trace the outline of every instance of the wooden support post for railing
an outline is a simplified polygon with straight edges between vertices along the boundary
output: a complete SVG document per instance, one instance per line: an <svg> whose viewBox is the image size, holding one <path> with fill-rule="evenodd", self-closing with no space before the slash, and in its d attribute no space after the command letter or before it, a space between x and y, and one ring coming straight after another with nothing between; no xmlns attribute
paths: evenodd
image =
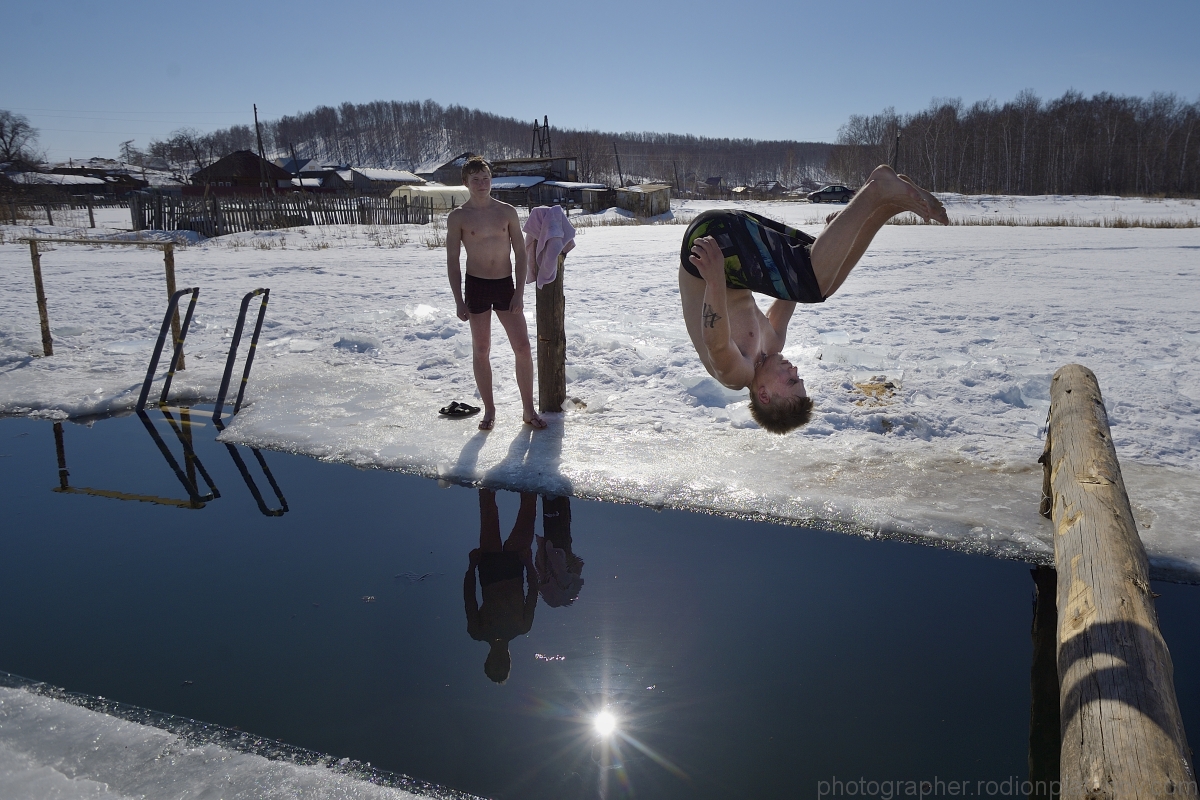
<svg viewBox="0 0 1200 800"><path fill-rule="evenodd" d="M1171 657L1160 633L1149 584L1148 561L1130 509L1097 379L1091 371L1077 364L1060 368L1052 379L1048 450L1057 577L1058 646L1061 722L1061 798L1197 797L1196 778L1176 698Z"/></svg>
<svg viewBox="0 0 1200 800"><path fill-rule="evenodd" d="M39 314L43 349L43 356L53 356L53 349L50 325L48 318L48 311L41 273L40 258L37 242L31 240L29 243L33 273L35 285L36 299Z"/></svg>
<svg viewBox="0 0 1200 800"><path fill-rule="evenodd" d="M163 247L167 292L168 300L175 295L176 285L173 243L165 243ZM176 307L171 324L173 346L179 342L181 328L178 308ZM178 362L176 366L176 371L183 371L185 367L184 351L180 348Z"/></svg>
<svg viewBox="0 0 1200 800"><path fill-rule="evenodd" d="M566 355L565 320L565 302L563 285L565 268L565 257L561 254L558 258L558 272L554 281L536 290L537 363L539 396L539 413L560 412L566 397L565 359Z"/></svg>
<svg viewBox="0 0 1200 800"><path fill-rule="evenodd" d="M1056 659L1057 642L1056 575L1054 568L1049 566L1036 566L1031 571L1034 582L1034 611L1031 629L1032 649L1030 718L1028 758L1028 770L1030 786L1029 800L1050 800L1058 795L1060 780L1060 755L1061 751L1060 728L1059 687Z"/></svg>

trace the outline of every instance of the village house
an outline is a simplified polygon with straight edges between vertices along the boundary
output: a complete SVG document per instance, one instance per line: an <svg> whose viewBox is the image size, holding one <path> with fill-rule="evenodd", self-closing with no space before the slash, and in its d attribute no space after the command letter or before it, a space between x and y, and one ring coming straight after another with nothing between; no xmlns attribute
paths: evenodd
<svg viewBox="0 0 1200 800"><path fill-rule="evenodd" d="M574 157L545 157L541 158L530 158L497 160L492 163L493 177L528 176L539 176L547 180L570 182L578 182L577 161Z"/></svg>
<svg viewBox="0 0 1200 800"><path fill-rule="evenodd" d="M462 185L461 170L463 165L476 154L468 151L460 154L454 158L438 167L431 172L418 172L417 175L424 180L450 186L455 185Z"/></svg>
<svg viewBox="0 0 1200 800"><path fill-rule="evenodd" d="M193 174L190 186L184 187L183 194L189 196L203 195L207 187L208 194L231 195L261 194L265 190L281 187L292 188L294 175L284 169L248 150L240 150L232 153Z"/></svg>
<svg viewBox="0 0 1200 800"><path fill-rule="evenodd" d="M347 183L349 188L363 194L386 196L399 187L421 185L427 182L415 174L405 170L362 167L352 167L338 173Z"/></svg>
<svg viewBox="0 0 1200 800"><path fill-rule="evenodd" d="M110 194L119 197L127 197L130 193L142 190L150 186L150 182L130 173L128 166L106 159L91 159L90 161L67 165L58 164L49 169L50 173L60 175L71 175L103 179L106 186L105 194Z"/></svg>

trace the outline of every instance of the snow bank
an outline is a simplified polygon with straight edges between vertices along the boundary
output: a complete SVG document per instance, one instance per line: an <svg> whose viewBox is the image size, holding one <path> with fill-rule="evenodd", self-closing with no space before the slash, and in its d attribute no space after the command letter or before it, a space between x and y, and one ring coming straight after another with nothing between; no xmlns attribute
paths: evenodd
<svg viewBox="0 0 1200 800"><path fill-rule="evenodd" d="M474 397L468 326L455 317L441 250L425 246L432 231L416 226L391 231L341 225L208 240L176 253L179 286L199 285L202 293L187 348L188 370L176 376L173 398L213 399L241 294L258 286L271 287L271 302L245 408L224 436L236 441L458 481L470 481L825 526L868 535L896 536L993 554L1047 561L1053 549L1049 525L1036 514L1049 377L1059 365L1082 362L1099 375L1137 521L1158 574L1200 581L1200 538L1190 521L1200 514L1200 339L1197 229L887 226L843 289L827 303L797 309L785 353L805 378L818 406L811 425L783 438L756 429L738 393L728 393L707 376L690 346L680 315L676 276L681 224L578 226L577 246L567 259L568 394L586 402L586 409L553 416L549 430L536 433L521 425L509 350L498 325L493 351L500 414L495 432L480 435L469 420L441 420L437 408ZM0 262L0 413L80 416L132 408L166 301L158 252L61 246L42 257L57 355L42 360L27 249L3 243ZM1063 216L1052 209L1071 202L1071 214L1155 218L1195 213L1188 202L1106 198L1001 198L1015 217ZM798 203L747 203L747 207L817 233L828 208ZM974 213L987 199L949 197L950 214ZM672 209L676 221L718 204L689 202Z"/></svg>
<svg viewBox="0 0 1200 800"><path fill-rule="evenodd" d="M304 800L398 800L421 797L468 798L460 794L378 771L346 759L338 760L245 734L93 698L71 696L35 684L43 693L0 685L0 782L5 797L52 798L59 800L131 800L149 797L219 797L228 800ZM102 713L93 707L105 708L117 714ZM407 783L414 791L399 787Z"/></svg>

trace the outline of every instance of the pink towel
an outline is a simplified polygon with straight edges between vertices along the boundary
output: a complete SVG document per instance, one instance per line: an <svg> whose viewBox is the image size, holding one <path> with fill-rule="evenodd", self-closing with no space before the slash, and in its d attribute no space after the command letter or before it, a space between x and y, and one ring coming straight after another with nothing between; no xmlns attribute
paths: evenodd
<svg viewBox="0 0 1200 800"><path fill-rule="evenodd" d="M556 279L559 255L564 255L574 248L575 231L563 209L559 206L540 206L532 209L524 227L528 269L527 282L535 282L539 289Z"/></svg>

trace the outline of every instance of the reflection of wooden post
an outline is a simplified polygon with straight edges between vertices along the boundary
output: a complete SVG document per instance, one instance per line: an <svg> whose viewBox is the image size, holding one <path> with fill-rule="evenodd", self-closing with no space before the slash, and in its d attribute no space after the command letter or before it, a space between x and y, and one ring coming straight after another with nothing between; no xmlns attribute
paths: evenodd
<svg viewBox="0 0 1200 800"><path fill-rule="evenodd" d="M1059 688L1056 658L1057 627L1056 600L1056 573L1051 566L1039 566L1031 570L1035 584L1034 614L1031 632L1033 651L1031 674L1031 697L1028 766L1031 789L1028 798L1050 798L1057 796L1060 777L1059 761L1061 748L1059 704Z"/></svg>
<svg viewBox="0 0 1200 800"><path fill-rule="evenodd" d="M165 243L163 247L168 300L176 293L176 286L173 243ZM172 346L179 343L181 329L178 306L176 307L171 323L172 335ZM185 367L184 354L181 348L176 371L183 371Z"/></svg>
<svg viewBox="0 0 1200 800"><path fill-rule="evenodd" d="M561 411L566 395L565 357L566 353L565 328L565 303L563 285L566 258L561 254L558 258L558 271L554 281L536 290L537 362L538 371L539 413L556 412Z"/></svg>
<svg viewBox="0 0 1200 800"><path fill-rule="evenodd" d="M43 349L43 356L53 356L53 349L51 333L48 315L47 303L43 285L40 264L40 255L38 249L37 242L31 240L29 243L36 295L36 300L39 314Z"/></svg>
<svg viewBox="0 0 1200 800"><path fill-rule="evenodd" d="M57 421L53 424L56 446L56 453L58 464L59 484L61 489L69 489L69 472L66 464L63 427L61 421Z"/></svg>
<svg viewBox="0 0 1200 800"><path fill-rule="evenodd" d="M1096 376L1078 364L1060 368L1052 380L1049 435L1058 614L1058 662L1062 724L1061 797L1197 797L1196 778L1175 694L1171 656L1160 633L1150 590L1147 558L1135 526Z"/></svg>

